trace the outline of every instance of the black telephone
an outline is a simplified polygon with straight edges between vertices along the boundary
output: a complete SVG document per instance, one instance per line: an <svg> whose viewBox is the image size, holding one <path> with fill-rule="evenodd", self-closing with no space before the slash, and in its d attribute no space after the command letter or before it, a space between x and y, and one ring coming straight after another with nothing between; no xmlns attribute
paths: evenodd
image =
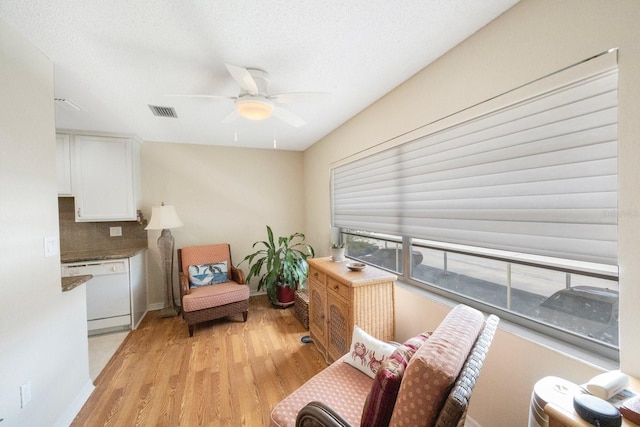
<svg viewBox="0 0 640 427"><path fill-rule="evenodd" d="M578 415L591 424L598 427L620 427L622 422L622 417L618 409L606 401L593 395L585 394L579 394L574 396L573 405Z"/></svg>

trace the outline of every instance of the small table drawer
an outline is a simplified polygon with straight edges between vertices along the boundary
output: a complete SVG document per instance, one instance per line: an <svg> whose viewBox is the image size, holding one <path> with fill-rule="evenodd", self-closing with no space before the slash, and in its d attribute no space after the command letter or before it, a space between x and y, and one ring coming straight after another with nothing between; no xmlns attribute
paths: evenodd
<svg viewBox="0 0 640 427"><path fill-rule="evenodd" d="M328 289L346 299L349 299L349 293L350 289L349 286L336 280L332 278L328 278L327 289Z"/></svg>
<svg viewBox="0 0 640 427"><path fill-rule="evenodd" d="M314 268L309 268L309 278L310 278L324 285L326 282L325 283L326 274Z"/></svg>

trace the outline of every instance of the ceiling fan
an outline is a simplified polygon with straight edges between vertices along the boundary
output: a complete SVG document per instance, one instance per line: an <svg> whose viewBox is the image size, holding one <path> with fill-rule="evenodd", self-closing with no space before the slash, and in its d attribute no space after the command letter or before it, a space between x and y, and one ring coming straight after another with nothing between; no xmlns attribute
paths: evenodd
<svg viewBox="0 0 640 427"><path fill-rule="evenodd" d="M222 123L228 123L240 117L244 117L253 120L263 120L269 117L273 116L294 127L301 127L306 123L303 119L279 105L296 102L313 102L329 94L320 92L296 92L275 94L271 95L268 93L269 79L268 73L262 70L243 67L225 63L226 68L240 87L240 93L236 97L220 95L176 95L181 96L207 98L221 98L234 100L235 107L232 112L222 119Z"/></svg>

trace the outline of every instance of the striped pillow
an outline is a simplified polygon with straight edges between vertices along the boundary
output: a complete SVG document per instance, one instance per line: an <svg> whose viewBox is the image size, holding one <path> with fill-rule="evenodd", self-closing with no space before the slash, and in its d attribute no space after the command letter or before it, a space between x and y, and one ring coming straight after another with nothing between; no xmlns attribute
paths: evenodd
<svg viewBox="0 0 640 427"><path fill-rule="evenodd" d="M388 425L395 405L395 402L404 371L410 359L417 350L429 337L431 333L425 332L411 338L397 348L384 362L376 374L370 391L364 406L361 421L361 427Z"/></svg>

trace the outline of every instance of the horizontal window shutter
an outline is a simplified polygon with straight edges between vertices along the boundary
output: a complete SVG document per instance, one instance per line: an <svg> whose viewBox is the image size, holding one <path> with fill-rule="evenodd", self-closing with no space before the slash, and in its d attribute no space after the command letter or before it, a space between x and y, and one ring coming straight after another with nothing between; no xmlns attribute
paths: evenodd
<svg viewBox="0 0 640 427"><path fill-rule="evenodd" d="M418 139L334 168L332 172L332 220L335 227L405 236L451 243L613 265L617 264L617 69L614 52L614 60L604 60L599 68L579 66L570 68L554 75L547 88L544 80L535 81L535 94L472 119L431 133ZM590 70L587 76L575 68ZM526 94L528 87L517 89ZM501 100L492 99L493 106Z"/></svg>

